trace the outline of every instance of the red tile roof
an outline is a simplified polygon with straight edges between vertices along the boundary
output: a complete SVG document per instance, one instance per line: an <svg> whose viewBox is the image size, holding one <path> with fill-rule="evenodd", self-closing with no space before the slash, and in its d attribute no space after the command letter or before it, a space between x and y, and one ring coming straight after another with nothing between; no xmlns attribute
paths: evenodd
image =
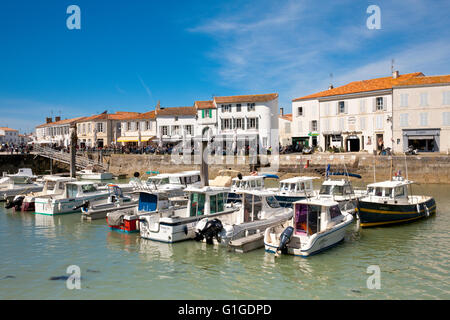
<svg viewBox="0 0 450 320"><path fill-rule="evenodd" d="M439 75L437 76L424 76L412 78L409 79L401 82L395 85L399 87L404 86L422 85L435 84L450 84L450 75Z"/></svg>
<svg viewBox="0 0 450 320"><path fill-rule="evenodd" d="M35 128L40 128L50 126L62 125L66 124L70 124L84 119L86 117L76 117L78 118L66 119L49 123L46 123L38 126Z"/></svg>
<svg viewBox="0 0 450 320"><path fill-rule="evenodd" d="M13 129L6 127L0 127L0 130L7 131L18 132L18 130Z"/></svg>
<svg viewBox="0 0 450 320"><path fill-rule="evenodd" d="M290 121L292 121L292 114L287 114L283 115L279 115L279 118Z"/></svg>
<svg viewBox="0 0 450 320"><path fill-rule="evenodd" d="M269 94L264 94L250 95L228 96L218 97L214 97L214 100L216 104L227 103L237 103L241 102L245 103L260 102L264 102L271 101L277 98L278 98L278 93L273 93Z"/></svg>
<svg viewBox="0 0 450 320"><path fill-rule="evenodd" d="M168 108L161 108L156 110L156 116L186 116L184 115L195 116L197 113L196 108L194 107L172 107Z"/></svg>
<svg viewBox="0 0 450 320"><path fill-rule="evenodd" d="M390 89L394 86L399 84L399 83L412 78L424 76L422 72L419 72L401 75L394 79L392 76L388 77L378 78L368 80L356 81L347 84L342 86L298 98L292 100L293 102L298 101L324 97L364 92L367 92L379 90Z"/></svg>
<svg viewBox="0 0 450 320"><path fill-rule="evenodd" d="M200 110L205 109L215 109L216 107L212 99L207 101L195 101L194 106L198 109Z"/></svg>

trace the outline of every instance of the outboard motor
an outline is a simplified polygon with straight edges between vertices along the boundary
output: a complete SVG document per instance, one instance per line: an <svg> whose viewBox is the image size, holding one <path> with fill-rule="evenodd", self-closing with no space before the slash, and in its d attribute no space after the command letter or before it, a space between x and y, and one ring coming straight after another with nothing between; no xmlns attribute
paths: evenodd
<svg viewBox="0 0 450 320"><path fill-rule="evenodd" d="M278 252L282 252L286 250L286 245L290 240L293 234L294 230L294 228L290 226L289 226L281 233L280 237L280 241L279 246L276 251L277 256L280 253Z"/></svg>
<svg viewBox="0 0 450 320"><path fill-rule="evenodd" d="M5 207L7 209L13 208L16 211L20 211L21 209L22 204L24 199L24 196L18 196L11 200L7 200Z"/></svg>
<svg viewBox="0 0 450 320"><path fill-rule="evenodd" d="M216 218L217 219L210 220L204 219L200 221L197 225L195 235L195 240L197 241L201 241L206 238L206 243L211 244L214 242L212 241L214 237L218 238L218 235L223 228L223 226L220 220Z"/></svg>
<svg viewBox="0 0 450 320"><path fill-rule="evenodd" d="M89 205L90 204L89 200L87 200L83 202L83 204L74 208L73 209L73 210L77 210L81 208L81 211L86 212L88 211Z"/></svg>

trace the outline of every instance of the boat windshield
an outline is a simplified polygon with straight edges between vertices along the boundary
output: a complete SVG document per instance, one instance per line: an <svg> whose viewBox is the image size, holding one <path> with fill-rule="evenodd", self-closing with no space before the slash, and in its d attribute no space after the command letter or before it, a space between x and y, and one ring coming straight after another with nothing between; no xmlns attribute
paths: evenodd
<svg viewBox="0 0 450 320"><path fill-rule="evenodd" d="M47 181L46 183L46 187L47 191L51 191L55 190L56 182L54 181Z"/></svg>
<svg viewBox="0 0 450 320"><path fill-rule="evenodd" d="M319 194L324 195L330 195L331 193L332 185L322 185L320 190Z"/></svg>
<svg viewBox="0 0 450 320"><path fill-rule="evenodd" d="M280 206L279 202L277 200L274 196L270 196L266 198L267 204L272 208L279 208Z"/></svg>
<svg viewBox="0 0 450 320"><path fill-rule="evenodd" d="M210 196L210 212L211 214L219 212L222 212L224 209L224 195L223 193L219 193L219 194Z"/></svg>
<svg viewBox="0 0 450 320"><path fill-rule="evenodd" d="M295 204L295 232L298 234L304 234L311 235L317 233L318 229L318 219L320 215L321 210L320 206L315 205L301 204Z"/></svg>
<svg viewBox="0 0 450 320"><path fill-rule="evenodd" d="M202 215L204 214L205 200L206 197L204 193L195 193L195 192L190 194L190 216L197 216Z"/></svg>
<svg viewBox="0 0 450 320"><path fill-rule="evenodd" d="M343 188L344 190L343 186L339 186L335 185L333 189L333 195L337 195L342 196L343 194Z"/></svg>
<svg viewBox="0 0 450 320"><path fill-rule="evenodd" d="M96 192L97 190L97 188L92 184L88 184L86 185L82 185L82 189L83 193L87 193Z"/></svg>

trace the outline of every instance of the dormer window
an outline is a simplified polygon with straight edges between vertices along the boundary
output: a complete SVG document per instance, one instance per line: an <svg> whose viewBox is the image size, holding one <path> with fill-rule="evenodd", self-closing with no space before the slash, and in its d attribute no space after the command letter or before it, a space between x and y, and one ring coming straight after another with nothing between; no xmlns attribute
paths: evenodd
<svg viewBox="0 0 450 320"><path fill-rule="evenodd" d="M247 103L247 107L248 111L255 111L255 103Z"/></svg>

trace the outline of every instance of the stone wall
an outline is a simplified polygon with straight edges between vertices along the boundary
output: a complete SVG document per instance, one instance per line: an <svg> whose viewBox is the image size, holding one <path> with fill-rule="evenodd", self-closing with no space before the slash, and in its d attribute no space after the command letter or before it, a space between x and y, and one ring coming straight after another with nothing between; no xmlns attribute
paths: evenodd
<svg viewBox="0 0 450 320"><path fill-rule="evenodd" d="M278 174L282 179L298 175L305 175L322 177L328 164L330 164L333 171L341 171L345 170L361 175L364 182L374 182L374 170L377 181L390 179L392 162L392 173L401 169L403 177L408 173L408 178L419 183L450 183L450 156L432 154L413 156L376 156L364 154L333 154L323 153L311 155L280 155L277 162L275 156L260 157L261 166L258 171L264 171ZM127 155L114 154L104 157L104 162L109 164L109 171L116 175L123 174L131 177L135 171L143 175L147 171L158 171L162 173L167 173L188 170L200 170L200 165L190 159L186 158L184 164L182 159L175 159L167 155ZM216 156L209 156L209 179L215 178L219 170L229 168L240 171L244 174L248 174L253 169L250 157L233 157L229 158ZM271 168L268 163L272 163Z"/></svg>
<svg viewBox="0 0 450 320"><path fill-rule="evenodd" d="M4 171L5 172L13 174L17 172L19 168L31 168L34 174L39 175L49 174L51 165L50 164L50 159L39 156L32 154L0 154L0 177ZM55 161L53 161L52 169L53 173L60 173L69 171L69 166Z"/></svg>

